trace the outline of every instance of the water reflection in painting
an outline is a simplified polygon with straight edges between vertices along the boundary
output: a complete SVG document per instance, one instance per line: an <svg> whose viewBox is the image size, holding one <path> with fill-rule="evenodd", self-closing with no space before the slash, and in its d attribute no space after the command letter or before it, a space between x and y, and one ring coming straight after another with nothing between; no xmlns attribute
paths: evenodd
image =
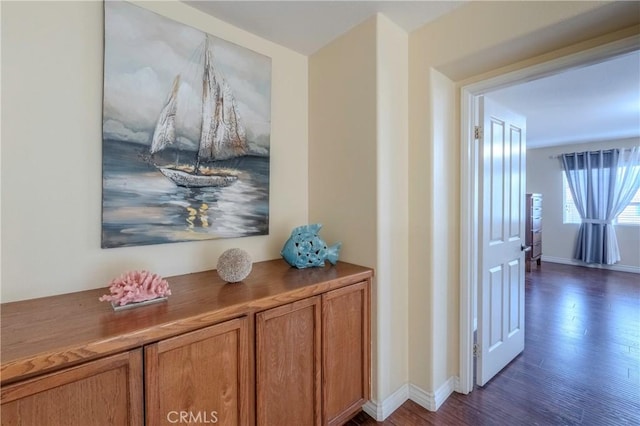
<svg viewBox="0 0 640 426"><path fill-rule="evenodd" d="M118 141L105 141L104 149L110 151L104 155L105 165L103 179L103 247L115 247L173 242L192 240L268 234L268 213L269 159L264 157L248 156L223 162L223 166L231 166L239 172L237 181L226 187L189 188L177 186L163 175L151 164L144 161L147 146Z"/></svg>

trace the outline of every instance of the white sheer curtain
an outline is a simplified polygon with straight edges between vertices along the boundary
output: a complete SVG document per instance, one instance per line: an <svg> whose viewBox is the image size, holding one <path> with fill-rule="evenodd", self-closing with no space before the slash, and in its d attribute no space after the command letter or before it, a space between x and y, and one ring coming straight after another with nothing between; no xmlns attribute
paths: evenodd
<svg viewBox="0 0 640 426"><path fill-rule="evenodd" d="M596 151L566 154L561 155L563 166L576 207L582 219L574 252L574 258L587 263L612 264L620 261L620 257L615 228L615 220L630 202L640 187L640 146L629 150L616 149L605 151Z"/></svg>

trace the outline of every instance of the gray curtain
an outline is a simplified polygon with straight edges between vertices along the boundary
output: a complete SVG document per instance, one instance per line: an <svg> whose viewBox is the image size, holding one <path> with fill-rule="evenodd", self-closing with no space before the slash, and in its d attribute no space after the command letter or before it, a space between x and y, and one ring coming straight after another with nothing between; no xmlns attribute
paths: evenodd
<svg viewBox="0 0 640 426"><path fill-rule="evenodd" d="M640 146L629 150L618 149L565 154L561 156L566 177L577 209L582 219L574 251L574 258L587 263L612 264L620 261L620 257L615 228L615 220L630 202L640 187Z"/></svg>

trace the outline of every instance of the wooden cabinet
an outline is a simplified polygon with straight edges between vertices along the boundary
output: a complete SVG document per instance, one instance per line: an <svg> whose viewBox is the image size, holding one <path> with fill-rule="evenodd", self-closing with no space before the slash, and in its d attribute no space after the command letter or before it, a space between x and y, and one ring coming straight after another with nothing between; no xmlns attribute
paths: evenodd
<svg viewBox="0 0 640 426"><path fill-rule="evenodd" d="M79 426L128 425L143 425L142 392L142 354L138 349L86 363L10 385L1 387L1 419L3 425L75 425Z"/></svg>
<svg viewBox="0 0 640 426"><path fill-rule="evenodd" d="M525 240L526 245L531 248L526 254L526 270L531 271L531 264L534 260L539 267L541 265L542 245L542 194L531 193L526 195Z"/></svg>
<svg viewBox="0 0 640 426"><path fill-rule="evenodd" d="M369 286L373 274L371 269L340 262L336 266L297 270L278 260L254 264L252 274L242 283L226 284L213 271L168 278L173 293L167 302L118 312L96 300L107 290L101 289L1 305L1 425L33 425L54 424L77 425L154 425L185 423L208 423L234 426L341 425L359 411L369 397L370 363Z"/></svg>
<svg viewBox="0 0 640 426"><path fill-rule="evenodd" d="M258 426L320 425L322 420L321 413L321 344L320 297L316 296L259 313L256 317L256 353L257 357L256 378L257 403L256 408Z"/></svg>
<svg viewBox="0 0 640 426"><path fill-rule="evenodd" d="M2 388L2 424L21 425L143 425L143 381L145 402L144 409L146 426L171 425L186 419L193 423L214 423L230 425L249 425L249 396L252 391L249 381L248 320L244 317L144 346L144 380L142 365L142 353L140 349L86 363Z"/></svg>
<svg viewBox="0 0 640 426"><path fill-rule="evenodd" d="M249 396L252 389L249 382L248 322L246 318L239 318L145 346L145 394L146 424L150 426L175 424L185 412L192 420L199 419L198 423L215 423L233 425L242 425L249 424Z"/></svg>
<svg viewBox="0 0 640 426"><path fill-rule="evenodd" d="M323 379L323 417L327 425L341 425L359 411L369 398L370 382L370 351L369 290L367 284L363 282L322 294L322 331L323 351L322 355Z"/></svg>
<svg viewBox="0 0 640 426"><path fill-rule="evenodd" d="M367 282L361 282L297 302L259 313L256 318L257 340L257 426L342 425L359 411L369 397L370 381L370 354L369 293Z"/></svg>

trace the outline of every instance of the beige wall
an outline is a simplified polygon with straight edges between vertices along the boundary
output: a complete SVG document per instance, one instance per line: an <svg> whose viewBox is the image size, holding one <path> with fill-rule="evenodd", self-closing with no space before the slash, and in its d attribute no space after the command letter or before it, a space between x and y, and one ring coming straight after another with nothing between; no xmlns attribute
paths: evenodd
<svg viewBox="0 0 640 426"><path fill-rule="evenodd" d="M377 174L376 129L376 19L370 19L311 56L309 61L309 214L311 222L320 221L324 226L322 234L328 243L338 240L344 241L340 259L373 267L376 262L376 178Z"/></svg>
<svg viewBox="0 0 640 426"><path fill-rule="evenodd" d="M381 401L407 383L408 297L407 293L408 177L408 120L408 49L407 34L381 14L353 29L311 56L309 63L309 207L311 222L322 222L325 226L325 236L331 241L340 239L344 242L342 259L376 268L372 299L373 337L372 363L373 401Z"/></svg>
<svg viewBox="0 0 640 426"><path fill-rule="evenodd" d="M563 224L563 192L562 177L563 171L561 163L557 156L564 153L614 148L628 148L640 145L640 139L630 139L577 144L527 150L527 192L535 192L543 194L543 257L549 257L557 260L571 261L579 224ZM617 225L616 230L621 260L615 267L630 267L640 271L640 227L632 225Z"/></svg>
<svg viewBox="0 0 640 426"><path fill-rule="evenodd" d="M379 402L408 382L408 37L407 33L383 15L378 15L377 24L377 167L378 171L377 180L377 241L378 261L376 266L378 285L377 304L380 341L376 348L380 357L379 368Z"/></svg>
<svg viewBox="0 0 640 426"><path fill-rule="evenodd" d="M410 240L409 287L410 309L409 335L410 349L409 377L411 382L425 390L433 392L440 390L451 378L459 374L458 344L460 339L458 326L459 308L460 265L467 259L461 259L459 245L460 177L460 122L459 87L464 84L575 52L622 35L607 36L611 31L638 24L638 5L630 3L571 2L471 2L410 34L409 43L409 196ZM579 45L572 45L601 35L601 39ZM636 27L632 32L625 32L624 37L638 32Z"/></svg>
<svg viewBox="0 0 640 426"><path fill-rule="evenodd" d="M2 165L1 169L2 225L2 302L12 301L106 286L110 279L129 269L147 268L166 276L214 268L221 252L230 247L243 247L258 261L279 257L279 250L293 227L308 221L307 144L308 130L307 57L267 41L202 13L180 2L141 2L143 7L248 48L272 58L272 109L270 211L270 236L182 243L104 250L100 248L102 111L103 7L102 2L10 2L2 1Z"/></svg>
<svg viewBox="0 0 640 426"><path fill-rule="evenodd" d="M377 177L376 122L376 19L372 18L321 49L309 58L309 222L323 223L322 237L330 244L342 240L341 260L373 267L377 264L377 204L376 181ZM378 337L379 318L376 308L378 302L377 289L380 285L378 279L374 276L372 292L372 398L376 398L379 368Z"/></svg>

